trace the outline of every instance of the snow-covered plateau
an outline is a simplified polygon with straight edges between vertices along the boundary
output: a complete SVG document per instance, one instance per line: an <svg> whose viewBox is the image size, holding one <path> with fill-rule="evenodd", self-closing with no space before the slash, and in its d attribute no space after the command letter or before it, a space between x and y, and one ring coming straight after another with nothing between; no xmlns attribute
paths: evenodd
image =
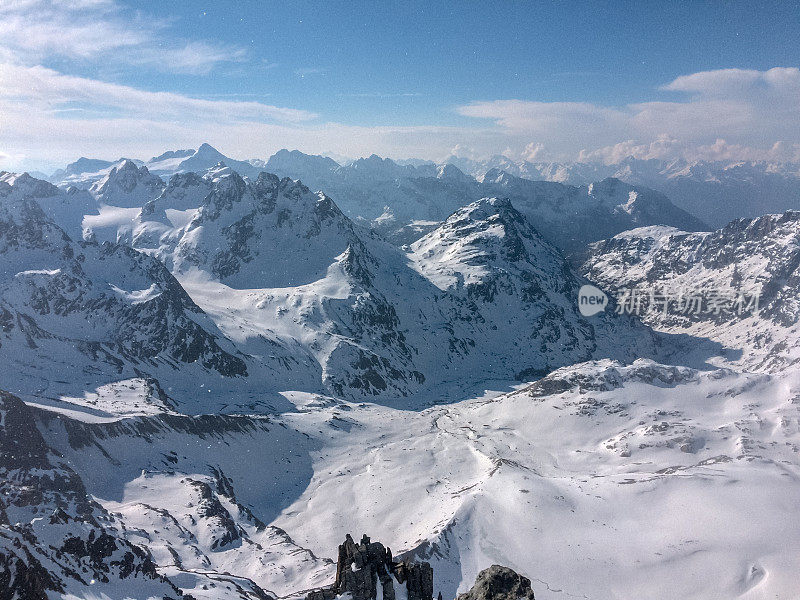
<svg viewBox="0 0 800 600"><path fill-rule="evenodd" d="M0 598L113 600L155 598L210 600L295 599L334 583L338 546L347 534L379 540L398 557L432 564L435 594L454 600L488 567L501 564L528 578L537 599L796 599L800 585L800 370L800 218L788 199L779 214L752 215L748 207L726 226L675 205L657 182L698 179L701 167L628 163L628 172L504 161L403 164L374 156L342 165L328 158L283 150L264 162L232 160L205 144L197 150L172 150L146 161L81 159L44 181L26 174L0 173L0 454ZM759 290L759 309L742 312L652 310L628 315L615 304L591 318L579 313L578 290L589 283L610 294L621 288ZM735 185L737 168L729 167L724 185ZM790 168L768 172L792 181Z"/></svg>

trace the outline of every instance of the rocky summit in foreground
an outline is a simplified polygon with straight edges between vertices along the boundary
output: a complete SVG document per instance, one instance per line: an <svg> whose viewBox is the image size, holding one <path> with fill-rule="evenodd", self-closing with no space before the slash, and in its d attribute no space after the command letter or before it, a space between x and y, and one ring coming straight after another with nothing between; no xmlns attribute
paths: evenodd
<svg viewBox="0 0 800 600"><path fill-rule="evenodd" d="M373 542L365 534L357 545L349 533L343 544L339 545L335 583L331 586L309 592L305 600L330 600L347 597L353 600L431 600L433 596L434 576L432 566L427 562L418 562L408 559L397 561L393 559L391 550L379 542ZM458 596L458 600L535 600L529 580L507 567L493 565L480 572L473 587L467 592ZM443 599L440 591L438 600Z"/></svg>
<svg viewBox="0 0 800 600"><path fill-rule="evenodd" d="M515 600L519 599L534 600L534 596L529 579L518 574L512 569L498 565L494 565L480 572L473 587L467 592L458 596L456 600Z"/></svg>

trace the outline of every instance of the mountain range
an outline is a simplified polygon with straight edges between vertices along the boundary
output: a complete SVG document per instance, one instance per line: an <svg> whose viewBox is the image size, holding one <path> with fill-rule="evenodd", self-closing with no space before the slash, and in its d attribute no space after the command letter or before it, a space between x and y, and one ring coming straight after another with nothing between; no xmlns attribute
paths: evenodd
<svg viewBox="0 0 800 600"><path fill-rule="evenodd" d="M452 155L437 163L421 160L394 161L373 156L341 164L326 156L308 155L296 150L281 150L267 159L236 160L225 156L205 143L197 150L171 151L145 161L135 160L136 165L146 165L152 174L168 177L177 172L202 171L222 161L244 176L256 176L260 170L301 180L312 189L325 191L338 202L347 215L371 220L380 215L384 206L389 206L400 220L440 220L464 203L448 202L450 193L430 181L434 178L457 182L483 181L489 172L500 171L514 177L535 181L547 181L580 187L613 177L638 188L644 187L663 193L679 208L713 227L719 227L736 218L753 217L800 208L800 165L791 162L743 161L700 161L624 158L612 163L590 162L564 162L513 160L500 154L479 161ZM53 174L48 180L61 186L88 187L121 162L82 158ZM428 180L414 184L409 180ZM344 191L347 198L338 196Z"/></svg>
<svg viewBox="0 0 800 600"><path fill-rule="evenodd" d="M609 176L568 183L538 180L509 163L483 168L411 161L404 164L372 155L343 166L327 158L282 150L266 161L233 161L205 144L197 150L168 151L147 161L80 159L46 182L28 174L0 173L0 360L0 527L0 592L12 598L150 597L241 600L300 597L334 579L332 553L346 532L371 532L402 556L433 563L435 590L452 599L494 562L529 576L537 597L762 598L793 594L800 537L791 525L796 502L800 427L797 374L800 212L741 218L714 229L655 189ZM583 316L578 298L589 285L609 297L604 311ZM631 289L644 293L634 307Z"/></svg>

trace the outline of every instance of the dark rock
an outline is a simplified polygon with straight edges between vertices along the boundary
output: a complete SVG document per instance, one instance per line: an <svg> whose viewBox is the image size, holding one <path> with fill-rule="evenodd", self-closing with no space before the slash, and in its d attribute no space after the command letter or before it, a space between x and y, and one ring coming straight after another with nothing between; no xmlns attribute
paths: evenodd
<svg viewBox="0 0 800 600"><path fill-rule="evenodd" d="M339 546L338 553L336 579L332 587L311 591L307 596L307 600L332 600L336 597L346 593L350 594L353 600L375 600L378 595L378 584L380 581L383 600L395 600L395 582L400 585L405 584L408 600L431 600L433 596L433 570L429 563L418 563L410 561L394 562L390 549L364 535L358 545L348 533L344 543Z"/></svg>
<svg viewBox="0 0 800 600"><path fill-rule="evenodd" d="M467 592L458 596L456 600L534 600L534 596L529 579L518 574L510 568L497 565L492 566L480 572L473 587Z"/></svg>

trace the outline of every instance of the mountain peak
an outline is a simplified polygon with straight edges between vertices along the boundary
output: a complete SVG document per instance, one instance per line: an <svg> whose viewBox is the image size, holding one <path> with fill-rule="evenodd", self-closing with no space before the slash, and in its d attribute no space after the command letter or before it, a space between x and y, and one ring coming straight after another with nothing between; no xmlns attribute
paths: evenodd
<svg viewBox="0 0 800 600"><path fill-rule="evenodd" d="M484 183L506 184L516 178L504 170L495 166L485 173L481 180Z"/></svg>
<svg viewBox="0 0 800 600"><path fill-rule="evenodd" d="M132 171L139 172L140 168L130 159L121 159L121 163L112 170L118 173L125 171ZM142 166L142 173L149 173L146 167Z"/></svg>
<svg viewBox="0 0 800 600"><path fill-rule="evenodd" d="M131 159L122 159L120 163L111 169L106 176L96 182L91 186L90 191L99 201L112 206L129 207L141 207L144 203L157 197L166 185L160 178L150 173L146 166L139 167Z"/></svg>
<svg viewBox="0 0 800 600"><path fill-rule="evenodd" d="M266 166L271 172L276 172L282 175L285 174L297 179L301 172L304 174L310 170L313 175L319 172L324 173L340 167L339 163L328 157L317 155L306 154L298 150L281 149L268 159Z"/></svg>
<svg viewBox="0 0 800 600"><path fill-rule="evenodd" d="M448 163L436 167L436 174L437 178L442 179L456 181L462 181L467 182L472 181L472 178L467 175L457 167Z"/></svg>
<svg viewBox="0 0 800 600"><path fill-rule="evenodd" d="M200 155L215 154L222 155L219 151L209 144L207 143L202 143L199 148L195 151L195 155Z"/></svg>
<svg viewBox="0 0 800 600"><path fill-rule="evenodd" d="M441 264L437 269L441 271L447 263L456 264L465 284L483 282L487 274L486 265L496 265L503 270L511 263L523 260L536 264L537 260L544 260L555 264L563 261L554 248L552 248L506 198L488 197L476 201L456 211L438 228L413 244L412 248L418 257L425 257L428 263ZM430 257L438 257L435 261Z"/></svg>
<svg viewBox="0 0 800 600"><path fill-rule="evenodd" d="M29 173L25 172L20 174L2 171L0 174L0 181L6 184L15 191L27 198L42 198L53 197L59 193L59 189L48 182L32 177Z"/></svg>
<svg viewBox="0 0 800 600"><path fill-rule="evenodd" d="M524 219L521 214L517 212L508 198L496 197L486 197L473 202L454 213L453 216L461 214L466 214L475 219L484 219L494 215L499 215L504 216L511 215L516 219Z"/></svg>
<svg viewBox="0 0 800 600"><path fill-rule="evenodd" d="M75 175L83 173L97 172L112 166L112 161L82 157L74 162L67 165L64 171L64 175Z"/></svg>
<svg viewBox="0 0 800 600"><path fill-rule="evenodd" d="M216 163L217 162L223 161L228 158L220 152L218 150L207 143L203 143L190 157L188 157L184 163L200 161Z"/></svg>

